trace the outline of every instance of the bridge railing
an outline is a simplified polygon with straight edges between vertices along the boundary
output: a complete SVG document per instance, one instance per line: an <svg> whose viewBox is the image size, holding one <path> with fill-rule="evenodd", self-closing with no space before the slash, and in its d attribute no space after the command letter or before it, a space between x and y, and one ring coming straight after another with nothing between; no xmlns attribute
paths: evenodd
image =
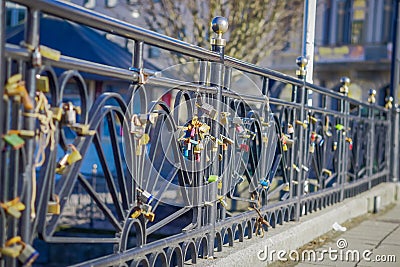
<svg viewBox="0 0 400 267"><path fill-rule="evenodd" d="M83 260L67 259L66 264L106 266L116 265L181 266L187 261L196 262L198 258L212 257L226 246L261 236L269 229L354 196L388 179L391 139L390 108L375 106L373 93L368 104L347 97L350 81L347 77L340 80L339 92L304 82L306 59L298 58L297 78L225 56L222 35L228 25L225 19L218 17L212 23L215 33L211 51L60 1L40 0L36 1L14 0L27 9L24 40L17 44L9 44L3 20L0 70L1 74L3 102L0 106L1 121L0 210L0 266L12 266L34 260L37 254L31 246L37 237L49 243L105 245L110 248L97 255L93 253ZM40 31L45 21L61 21L69 25L79 25L79 30L88 27L133 41L132 64L124 67L97 63L63 53L41 42L39 36L56 33ZM161 70L145 68L144 45L157 47L185 57L187 63ZM99 228L107 230L107 234L72 234L64 229L64 225L77 228ZM269 96L271 89L278 87L287 91L290 100ZM100 83L118 86L120 90L96 91L93 84ZM5 1L1 1L1 18L5 18ZM80 48L90 54L90 47ZM112 59L114 51L106 51Z"/></svg>

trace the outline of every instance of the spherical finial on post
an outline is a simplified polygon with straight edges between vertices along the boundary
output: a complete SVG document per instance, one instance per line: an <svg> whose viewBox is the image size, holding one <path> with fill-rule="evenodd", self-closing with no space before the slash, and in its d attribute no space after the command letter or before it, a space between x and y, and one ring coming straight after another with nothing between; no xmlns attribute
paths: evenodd
<svg viewBox="0 0 400 267"><path fill-rule="evenodd" d="M392 109L393 105L393 97L389 96L388 95L385 99L386 102L385 107L387 109Z"/></svg>
<svg viewBox="0 0 400 267"><path fill-rule="evenodd" d="M308 61L306 57L300 56L296 59L296 63L300 69L296 70L296 75L297 75L299 79L304 79L306 76L306 67L308 63Z"/></svg>
<svg viewBox="0 0 400 267"><path fill-rule="evenodd" d="M212 37L211 40L211 45L214 46L225 46L226 44L226 40L222 38L222 35L227 31L229 26L228 21L226 18L219 16L216 17L215 16L211 22L211 26L212 30L216 33L216 37Z"/></svg>
<svg viewBox="0 0 400 267"><path fill-rule="evenodd" d="M340 92L344 94L343 95L347 96L347 95L349 91L349 86L351 82L350 78L346 77L341 77L340 82L342 86L340 88Z"/></svg>
<svg viewBox="0 0 400 267"><path fill-rule="evenodd" d="M219 16L215 17L214 17L211 23L212 29L215 33L220 34L224 34L228 29L228 21L226 18Z"/></svg>
<svg viewBox="0 0 400 267"><path fill-rule="evenodd" d="M370 90L369 88L369 93L368 102L372 104L375 104L376 100L375 95L376 97L376 90L371 88Z"/></svg>

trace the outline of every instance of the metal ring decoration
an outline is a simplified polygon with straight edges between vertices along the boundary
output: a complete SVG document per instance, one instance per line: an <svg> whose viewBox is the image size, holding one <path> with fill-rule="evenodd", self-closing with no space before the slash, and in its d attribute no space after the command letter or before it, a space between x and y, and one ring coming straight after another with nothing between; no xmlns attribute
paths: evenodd
<svg viewBox="0 0 400 267"><path fill-rule="evenodd" d="M138 259L135 260L131 262L130 267L149 267L151 266L148 259L145 256L144 258Z"/></svg>
<svg viewBox="0 0 400 267"><path fill-rule="evenodd" d="M168 261L168 266L183 266L183 255L182 250L180 246L175 246L177 247L168 247L166 254Z"/></svg>
<svg viewBox="0 0 400 267"><path fill-rule="evenodd" d="M168 266L168 262L167 257L164 251L160 251L160 252L150 254L149 259L150 266L155 267L166 267Z"/></svg>
<svg viewBox="0 0 400 267"><path fill-rule="evenodd" d="M182 244L183 257L184 261L185 262L191 259L191 263L194 264L197 262L197 255L198 255L194 241L187 241Z"/></svg>

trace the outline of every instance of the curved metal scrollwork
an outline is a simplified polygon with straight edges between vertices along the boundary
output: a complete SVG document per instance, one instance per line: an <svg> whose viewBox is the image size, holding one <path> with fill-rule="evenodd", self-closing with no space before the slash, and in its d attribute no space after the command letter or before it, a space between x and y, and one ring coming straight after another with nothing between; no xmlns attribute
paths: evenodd
<svg viewBox="0 0 400 267"><path fill-rule="evenodd" d="M221 60L220 55L177 42L177 47L170 45L171 39L149 33L141 35L135 27L106 18L96 27L135 41L134 66L130 70L99 64L65 56L43 60L42 65L33 65L33 52L24 47L7 45L5 78L7 82L2 109L6 121L0 128L3 134L1 168L0 249L10 237L10 233L19 234L29 245L38 236L50 246L54 243L91 245L106 248L101 253L66 263L79 265L160 266L182 266L187 262L195 263L201 258L212 257L226 247L262 235L270 229L364 191L388 178L389 111L381 107L356 101L336 92L308 84L301 80L228 58ZM194 56L198 61L173 67L154 73L142 68L143 45L141 37L150 45L166 44L167 50ZM20 4L35 8L29 15L34 21L36 12L52 13L60 8L71 14L76 22L85 24L98 19L97 14L63 3L47 3L42 7L29 1L15 0ZM20 199L25 203L26 213L5 231L5 221L13 216L5 207ZM292 89L291 101L269 97L268 92L273 86ZM307 89L322 99L310 106L306 103ZM103 82L118 86L120 90L96 89ZM97 81L88 79L86 73L96 74ZM33 108L23 104L30 99L34 103ZM22 93L11 91L16 86ZM27 28L33 32L39 29Z"/></svg>

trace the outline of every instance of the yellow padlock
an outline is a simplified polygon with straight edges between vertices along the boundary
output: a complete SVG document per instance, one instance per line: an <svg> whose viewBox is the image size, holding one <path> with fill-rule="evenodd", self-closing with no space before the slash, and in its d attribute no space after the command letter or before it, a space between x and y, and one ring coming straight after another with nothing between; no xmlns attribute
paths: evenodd
<svg viewBox="0 0 400 267"><path fill-rule="evenodd" d="M82 159L82 157L78 150L77 150L75 146L71 145L72 152L68 155L67 159L67 163L70 165Z"/></svg>
<svg viewBox="0 0 400 267"><path fill-rule="evenodd" d="M40 45L39 48L41 56L55 61L59 61L61 57L61 52L57 50L47 47L43 45Z"/></svg>
<svg viewBox="0 0 400 267"><path fill-rule="evenodd" d="M135 151L136 156L141 156L142 154L142 145L137 145Z"/></svg>
<svg viewBox="0 0 400 267"><path fill-rule="evenodd" d="M79 135L81 136L85 136L89 135L91 136L95 134L96 132L97 131L93 130L88 129L91 127L87 124L74 123L70 128L74 131Z"/></svg>
<svg viewBox="0 0 400 267"><path fill-rule="evenodd" d="M23 246L21 245L15 245L8 247L0 248L0 252L2 255L7 256L12 258L16 258L20 255L23 248Z"/></svg>
<svg viewBox="0 0 400 267"><path fill-rule="evenodd" d="M149 135L145 133L146 134L143 134L139 140L139 145L147 145L149 143L150 139Z"/></svg>
<svg viewBox="0 0 400 267"><path fill-rule="evenodd" d="M290 191L290 184L289 183L285 183L283 187L282 188L283 191L288 192Z"/></svg>
<svg viewBox="0 0 400 267"><path fill-rule="evenodd" d="M48 204L47 212L48 214L52 214L59 215L61 211L61 208L59 202L59 197L56 195L54 195L54 201L49 201Z"/></svg>
<svg viewBox="0 0 400 267"><path fill-rule="evenodd" d="M288 151L288 148L285 142L284 144L283 142L282 147L282 148L284 152Z"/></svg>
<svg viewBox="0 0 400 267"><path fill-rule="evenodd" d="M220 119L221 124L226 125L228 124L228 118L230 114L229 112L221 112L221 121Z"/></svg>
<svg viewBox="0 0 400 267"><path fill-rule="evenodd" d="M46 76L41 75L37 74L36 77L36 89L41 92L46 93L48 93L50 90L49 82L49 78Z"/></svg>
<svg viewBox="0 0 400 267"><path fill-rule="evenodd" d="M218 180L217 188L220 189L222 189L222 180Z"/></svg>
<svg viewBox="0 0 400 267"><path fill-rule="evenodd" d="M130 217L135 219L139 217L142 213L142 210L139 208L135 208L134 212L132 213Z"/></svg>

